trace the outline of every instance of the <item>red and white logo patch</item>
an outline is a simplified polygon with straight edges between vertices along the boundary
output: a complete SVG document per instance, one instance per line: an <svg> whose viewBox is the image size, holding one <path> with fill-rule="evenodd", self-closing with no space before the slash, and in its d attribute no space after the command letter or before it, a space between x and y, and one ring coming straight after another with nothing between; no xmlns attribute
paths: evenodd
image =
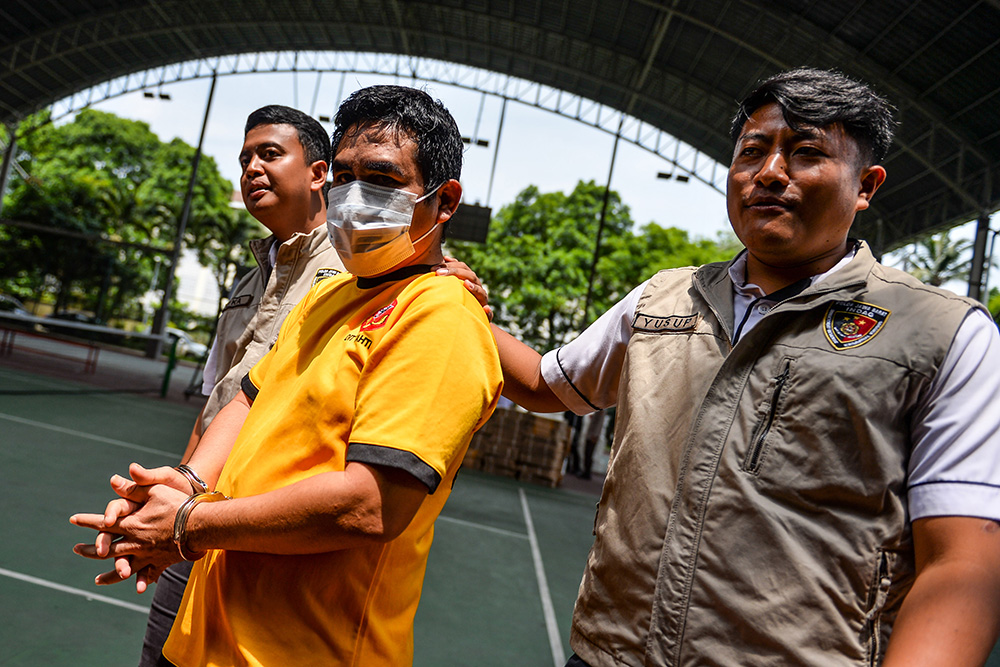
<svg viewBox="0 0 1000 667"><path fill-rule="evenodd" d="M836 301L828 308L824 323L825 335L835 350L844 350L856 348L872 340L882 329L891 311L869 304L857 301Z"/></svg>
<svg viewBox="0 0 1000 667"><path fill-rule="evenodd" d="M395 298L391 303L380 309L361 324L360 331L363 332L375 330L385 326L392 311L398 303Z"/></svg>

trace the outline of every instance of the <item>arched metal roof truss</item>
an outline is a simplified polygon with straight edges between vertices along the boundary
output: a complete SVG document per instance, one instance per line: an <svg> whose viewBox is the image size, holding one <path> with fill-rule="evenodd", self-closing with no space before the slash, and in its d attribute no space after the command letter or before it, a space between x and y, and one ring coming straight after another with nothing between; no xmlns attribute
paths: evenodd
<svg viewBox="0 0 1000 667"><path fill-rule="evenodd" d="M642 123L662 130L725 164L731 149L726 129L736 101L760 78L786 67L802 65L836 68L871 82L897 105L901 122L896 143L885 162L890 177L870 211L859 218L857 232L884 248L896 246L917 234L968 220L1000 208L1000 8L999 0L854 0L832 3L809 0L445 0L437 2L414 0L246 0L236 3L213 0L7 0L0 12L0 121L9 123L71 94L132 73L175 63L257 51L334 51L384 53L456 63L529 81L624 112Z"/></svg>

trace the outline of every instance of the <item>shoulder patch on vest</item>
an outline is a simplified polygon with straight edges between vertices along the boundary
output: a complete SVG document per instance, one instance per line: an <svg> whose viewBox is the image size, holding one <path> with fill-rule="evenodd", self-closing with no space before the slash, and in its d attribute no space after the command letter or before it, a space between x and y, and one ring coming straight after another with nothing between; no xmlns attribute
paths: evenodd
<svg viewBox="0 0 1000 667"><path fill-rule="evenodd" d="M313 280L312 285L314 286L323 280L340 274L342 272L333 268L320 268L316 273Z"/></svg>
<svg viewBox="0 0 1000 667"><path fill-rule="evenodd" d="M361 324L360 329L361 332L370 331L384 327L392 311L397 306L397 301L395 298L391 303L380 309Z"/></svg>
<svg viewBox="0 0 1000 667"><path fill-rule="evenodd" d="M880 332L892 312L871 304L858 301L836 301L829 306L824 321L824 330L827 338L835 350L844 350L856 348L870 341Z"/></svg>
<svg viewBox="0 0 1000 667"><path fill-rule="evenodd" d="M697 314L660 316L644 314L640 312L635 315L632 324L633 330L650 333L677 333L695 330L699 317Z"/></svg>
<svg viewBox="0 0 1000 667"><path fill-rule="evenodd" d="M223 312L234 308L249 306L254 298L251 294L243 294L230 299L223 310Z"/></svg>

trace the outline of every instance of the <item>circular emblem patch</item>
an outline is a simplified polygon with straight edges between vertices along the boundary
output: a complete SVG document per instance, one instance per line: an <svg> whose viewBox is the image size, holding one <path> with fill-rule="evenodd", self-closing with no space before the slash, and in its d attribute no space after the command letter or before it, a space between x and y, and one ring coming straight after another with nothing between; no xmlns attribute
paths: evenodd
<svg viewBox="0 0 1000 667"><path fill-rule="evenodd" d="M837 301L830 305L825 316L824 325L826 337L835 349L844 350L856 348L870 341L880 332L891 312L877 306L857 301Z"/></svg>

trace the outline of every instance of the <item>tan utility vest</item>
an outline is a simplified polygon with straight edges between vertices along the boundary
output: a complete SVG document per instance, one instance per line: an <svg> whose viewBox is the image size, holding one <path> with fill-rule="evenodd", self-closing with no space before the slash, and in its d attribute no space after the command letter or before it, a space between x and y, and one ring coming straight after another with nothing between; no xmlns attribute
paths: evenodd
<svg viewBox="0 0 1000 667"><path fill-rule="evenodd" d="M727 264L663 271L653 278L639 299L622 375L612 458L594 526L596 535L575 608L571 641L574 650L593 667L609 665L878 665L894 619L915 573L906 495L911 421L916 403L934 377L958 328L975 302L924 285L904 273L880 266L863 243L851 264L774 308L733 347L733 292Z"/></svg>
<svg viewBox="0 0 1000 667"><path fill-rule="evenodd" d="M325 224L307 233L297 233L279 246L274 267L268 271L268 254L275 237L250 241L250 248L258 263L237 285L219 319L216 336L217 371L214 388L205 406L202 417L204 429L214 417L239 391L240 383L249 370L271 348L287 315L316 282L344 270L341 260L329 240Z"/></svg>

